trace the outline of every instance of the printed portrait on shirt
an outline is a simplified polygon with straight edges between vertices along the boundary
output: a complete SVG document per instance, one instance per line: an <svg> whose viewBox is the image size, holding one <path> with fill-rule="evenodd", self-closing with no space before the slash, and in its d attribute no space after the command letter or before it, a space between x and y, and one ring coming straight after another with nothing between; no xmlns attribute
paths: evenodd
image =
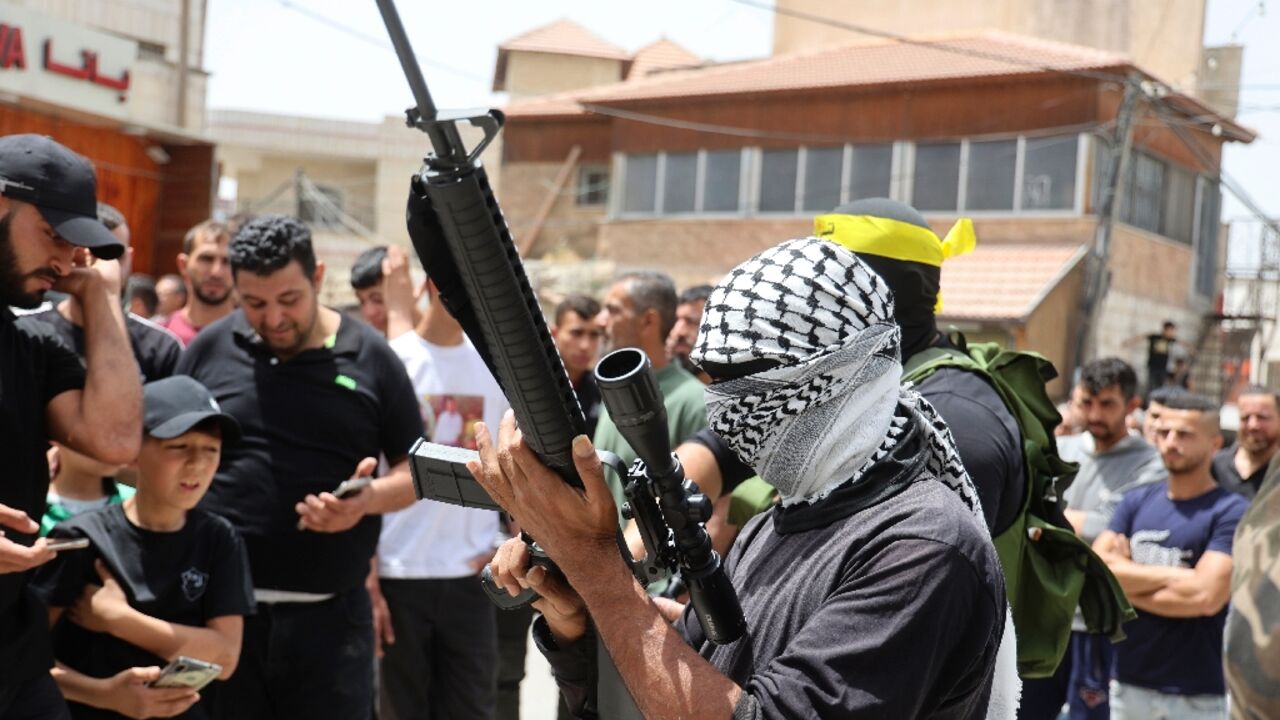
<svg viewBox="0 0 1280 720"><path fill-rule="evenodd" d="M422 410L424 425L431 441L440 444L471 449L476 449L475 432L475 424L484 419L484 397L476 395L441 394L424 396L420 404Z"/></svg>

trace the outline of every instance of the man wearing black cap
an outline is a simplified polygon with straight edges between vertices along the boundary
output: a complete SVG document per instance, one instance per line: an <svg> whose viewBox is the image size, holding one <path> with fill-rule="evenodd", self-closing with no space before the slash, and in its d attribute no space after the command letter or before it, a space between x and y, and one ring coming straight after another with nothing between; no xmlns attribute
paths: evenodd
<svg viewBox="0 0 1280 720"><path fill-rule="evenodd" d="M76 247L87 247L100 258L117 259L125 248L97 219L95 175L88 161L45 136L16 135L0 138L0 438L0 569L0 718L65 718L66 706L48 674L52 661L44 609L27 588L29 570L55 557L36 536L48 486L46 453L50 438L108 463L133 462L140 446L141 389L118 300L109 294L103 275L108 269L73 268L72 257ZM76 297L84 313L86 365L45 325L30 319L17 320L8 307L35 308L52 288Z"/></svg>

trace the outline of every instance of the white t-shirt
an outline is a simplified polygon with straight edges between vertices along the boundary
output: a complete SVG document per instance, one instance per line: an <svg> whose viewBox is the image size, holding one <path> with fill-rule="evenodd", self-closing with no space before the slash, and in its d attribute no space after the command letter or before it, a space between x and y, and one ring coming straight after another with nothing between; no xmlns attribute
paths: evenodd
<svg viewBox="0 0 1280 720"><path fill-rule="evenodd" d="M481 358L469 341L457 346L439 346L427 342L415 332L408 332L391 341L390 346L404 364L417 394L427 436L434 441L475 449L474 424L481 420L495 430L508 406L506 399ZM463 508L430 500L422 500L401 511L384 515L378 551L380 576L399 579L454 578L476 575L468 562L477 556L491 552L500 529L497 512Z"/></svg>

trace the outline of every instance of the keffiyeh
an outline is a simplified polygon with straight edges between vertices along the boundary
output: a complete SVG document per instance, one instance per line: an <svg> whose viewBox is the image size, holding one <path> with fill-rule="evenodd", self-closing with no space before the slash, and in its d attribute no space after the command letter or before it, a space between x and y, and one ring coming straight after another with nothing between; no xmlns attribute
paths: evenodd
<svg viewBox="0 0 1280 720"><path fill-rule="evenodd" d="M812 237L789 241L757 255L731 271L708 299L699 338L690 358L718 378L731 377L706 389L709 426L782 495L784 504L818 501L842 484L859 481L874 463L892 449L900 433L893 432L895 417L916 417L927 431L927 472L953 489L971 511L981 519L980 501L957 453L949 431L929 403L912 390L900 387L899 331L894 321L891 293L885 282L849 251L833 243Z"/></svg>

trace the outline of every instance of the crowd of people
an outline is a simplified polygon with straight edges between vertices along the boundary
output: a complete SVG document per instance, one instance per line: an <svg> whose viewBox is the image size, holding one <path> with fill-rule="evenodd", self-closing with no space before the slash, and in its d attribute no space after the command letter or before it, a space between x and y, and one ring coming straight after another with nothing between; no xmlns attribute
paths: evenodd
<svg viewBox="0 0 1280 720"><path fill-rule="evenodd" d="M785 242L740 264L718 283L682 290L662 271L631 271L616 276L599 296L566 295L547 320L589 428L572 449L585 490L567 487L524 444L503 393L429 278L415 284L410 254L398 246L370 248L348 268L326 268L301 221L281 215L199 224L187 233L172 276L131 276L128 219L97 199L90 163L45 136L0 136L0 468L0 718L517 718L529 637L548 660L562 692L561 718L1037 718L1274 717L1280 710L1275 567L1280 395L1255 385L1238 395L1239 432L1224 446L1218 404L1190 391L1172 322L1149 338L1146 398L1136 370L1118 357L1093 360L1078 371L1060 419L1045 390L1046 363L1035 356L977 344L937 326L942 262L975 245L967 220L941 238L915 209L885 198L851 202L815 219L814 236ZM618 550L619 530L634 556L645 549L624 514L621 479L603 473L596 450L636 458L600 401L592 370L604 351L638 347L650 357L677 457L716 509L706 524L747 619L747 638L717 646L673 582L640 587ZM479 451L470 469L505 513L415 500L408 451L417 438ZM512 596L531 586L541 598L523 610L497 611L475 578L485 567ZM319 302L325 272L348 272L357 305L340 311ZM525 535L534 536L563 574L530 565Z"/></svg>

